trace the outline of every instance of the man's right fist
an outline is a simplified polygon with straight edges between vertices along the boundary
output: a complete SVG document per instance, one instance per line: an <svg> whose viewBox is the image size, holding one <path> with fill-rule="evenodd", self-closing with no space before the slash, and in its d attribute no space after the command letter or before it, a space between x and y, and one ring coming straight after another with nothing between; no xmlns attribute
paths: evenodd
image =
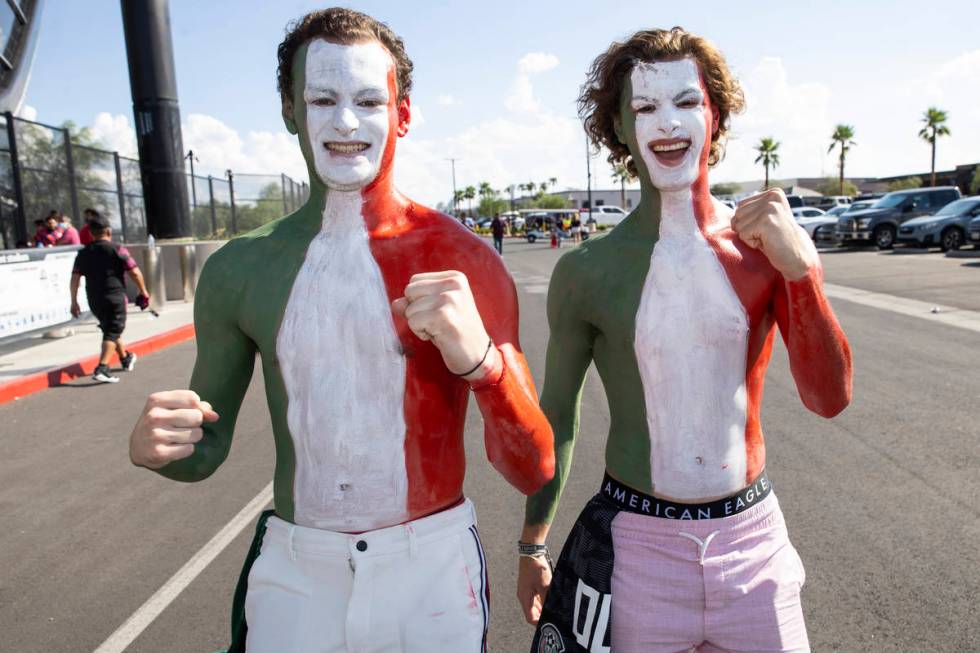
<svg viewBox="0 0 980 653"><path fill-rule="evenodd" d="M192 455L195 443L201 440L203 433L201 427L202 423L217 421L219 417L208 402L201 401L197 393L189 390L174 390L151 394L130 438L130 458L134 465L158 469L169 463Z"/></svg>

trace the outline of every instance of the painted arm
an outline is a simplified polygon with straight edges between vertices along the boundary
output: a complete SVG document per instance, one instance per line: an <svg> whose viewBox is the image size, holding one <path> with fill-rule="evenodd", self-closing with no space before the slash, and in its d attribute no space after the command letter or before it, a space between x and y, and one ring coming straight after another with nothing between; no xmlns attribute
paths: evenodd
<svg viewBox="0 0 980 653"><path fill-rule="evenodd" d="M575 439L578 433L581 393L587 371L592 359L592 350L595 333L594 329L579 313L583 302L581 281L570 270L573 259L566 254L556 265L549 288L547 309L550 334L547 352L545 381L540 403L545 415L554 429L556 462L555 477L542 489L526 500L524 541L540 543L544 541L570 470Z"/></svg>
<svg viewBox="0 0 980 653"><path fill-rule="evenodd" d="M210 258L202 273L195 297L194 317L196 333L197 355L189 387L213 407L218 416L217 421L202 423L203 436L194 446L194 451L189 457L171 462L157 470L162 475L177 481L192 482L202 480L211 475L225 459L229 451L238 412L252 376L256 347L249 337L242 332L238 325L239 290L243 285L240 271L230 265L224 251L220 250Z"/></svg>
<svg viewBox="0 0 980 653"><path fill-rule="evenodd" d="M483 304L481 312L485 326L499 353L494 364L484 378L472 384L477 403L485 422L484 440L489 461L508 482L524 494L529 495L539 490L553 478L555 469L554 440L551 427L537 402L537 395L529 368L520 347L518 332L518 305L516 291L513 282L501 264L500 269L491 269L497 279L492 283L498 290L496 302Z"/></svg>
<svg viewBox="0 0 980 653"><path fill-rule="evenodd" d="M823 292L823 268L818 262L801 278L791 281L779 279L773 300L774 313L789 354L790 367L802 401L808 409L824 417L833 417L845 409L850 402L852 386L852 360L848 342Z"/></svg>

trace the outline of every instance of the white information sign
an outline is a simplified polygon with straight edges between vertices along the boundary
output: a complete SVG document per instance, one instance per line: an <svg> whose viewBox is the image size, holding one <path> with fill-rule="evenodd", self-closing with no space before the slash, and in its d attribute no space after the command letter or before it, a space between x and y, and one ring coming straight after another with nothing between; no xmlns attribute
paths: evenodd
<svg viewBox="0 0 980 653"><path fill-rule="evenodd" d="M19 334L66 322L72 319L70 312L70 282L73 265L79 247L61 247L31 250L0 250L0 338ZM89 311L84 290L83 278L78 295L78 300L83 312Z"/></svg>

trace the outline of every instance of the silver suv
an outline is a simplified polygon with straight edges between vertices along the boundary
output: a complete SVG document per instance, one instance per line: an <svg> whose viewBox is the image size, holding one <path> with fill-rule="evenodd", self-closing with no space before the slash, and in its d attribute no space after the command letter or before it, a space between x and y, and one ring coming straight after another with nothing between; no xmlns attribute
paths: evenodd
<svg viewBox="0 0 980 653"><path fill-rule="evenodd" d="M838 221L835 238L842 244L868 244L873 243L881 250L890 249L894 246L900 225L913 218L934 213L947 204L960 198L961 194L958 188L950 186L921 189L902 190L886 194L871 207L860 211L849 211L841 215Z"/></svg>

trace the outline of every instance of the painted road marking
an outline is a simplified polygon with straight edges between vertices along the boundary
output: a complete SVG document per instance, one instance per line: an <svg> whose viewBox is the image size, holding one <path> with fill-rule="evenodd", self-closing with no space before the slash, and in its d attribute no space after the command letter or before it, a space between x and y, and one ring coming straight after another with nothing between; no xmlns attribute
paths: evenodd
<svg viewBox="0 0 980 653"><path fill-rule="evenodd" d="M273 498L272 481L257 495L179 570L138 609L106 640L96 649L94 653L122 653L177 597L253 520Z"/></svg>
<svg viewBox="0 0 980 653"><path fill-rule="evenodd" d="M980 312L904 298L889 294L873 292L850 287L824 283L825 294L831 298L840 299L882 310L923 319L932 322L965 329L980 333ZM939 309L934 314L933 309Z"/></svg>

